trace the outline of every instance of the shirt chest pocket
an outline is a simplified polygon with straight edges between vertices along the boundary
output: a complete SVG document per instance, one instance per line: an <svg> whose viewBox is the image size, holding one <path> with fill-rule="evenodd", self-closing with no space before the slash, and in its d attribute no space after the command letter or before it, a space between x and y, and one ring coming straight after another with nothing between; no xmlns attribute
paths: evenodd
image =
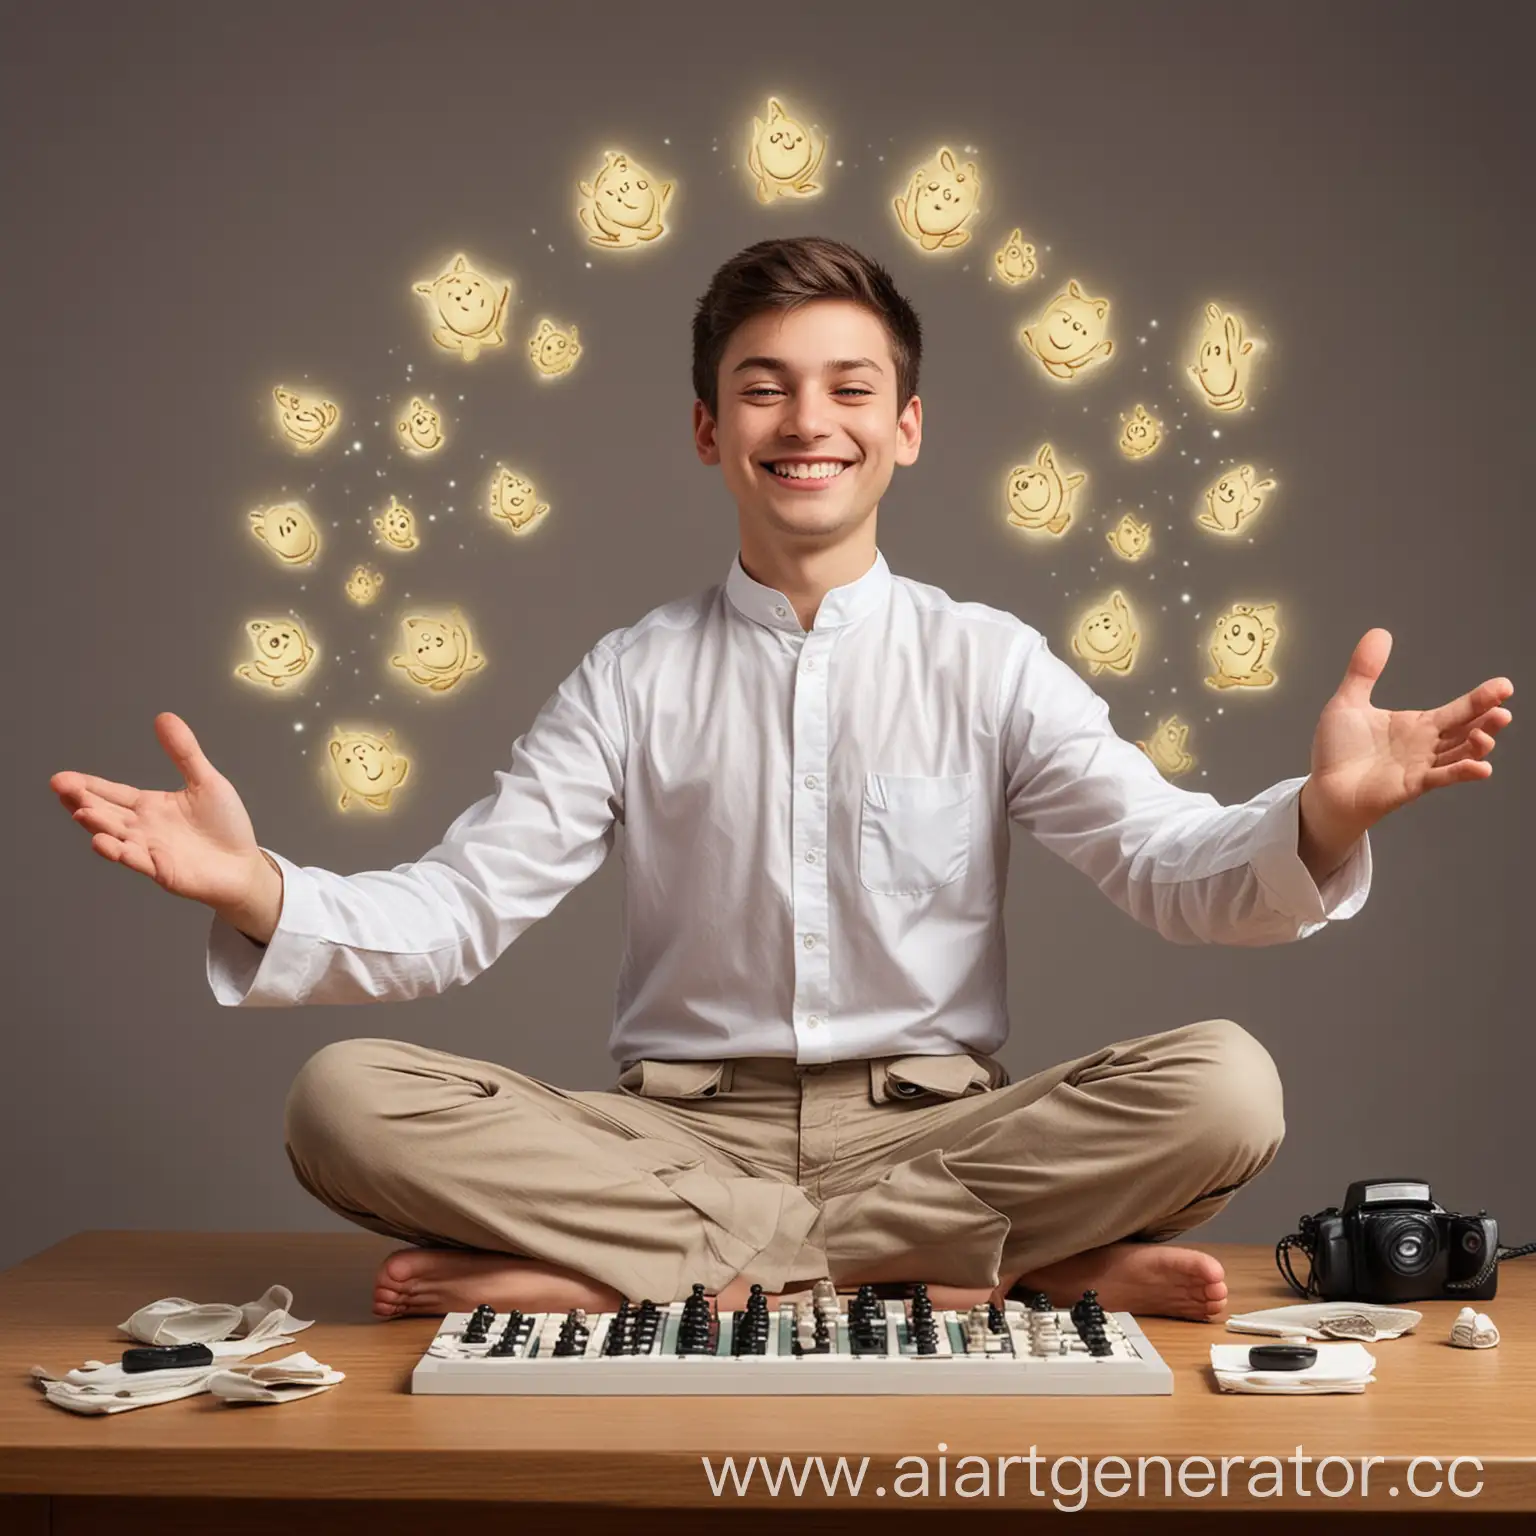
<svg viewBox="0 0 1536 1536"><path fill-rule="evenodd" d="M918 894L938 889L959 879L968 868L972 830L973 774L969 772L932 778L867 773L861 814L859 860L860 880L867 890L880 894Z"/></svg>

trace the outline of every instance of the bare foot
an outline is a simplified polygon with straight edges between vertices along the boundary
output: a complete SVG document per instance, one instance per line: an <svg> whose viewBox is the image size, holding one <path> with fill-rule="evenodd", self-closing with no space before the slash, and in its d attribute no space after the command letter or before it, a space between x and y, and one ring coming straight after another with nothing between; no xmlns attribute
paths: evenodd
<svg viewBox="0 0 1536 1536"><path fill-rule="evenodd" d="M376 1278L373 1311L382 1318L422 1315L442 1316L453 1311L470 1311L483 1302L501 1311L515 1308L527 1312L563 1312L576 1307L591 1312L617 1310L622 1295L616 1290L575 1271L532 1259L483 1251L410 1247L395 1252L384 1260ZM717 1308L731 1311L745 1306L751 1284L737 1278L716 1297ZM768 1296L769 1306L778 1306L779 1297L775 1293Z"/></svg>
<svg viewBox="0 0 1536 1536"><path fill-rule="evenodd" d="M1138 1316L1162 1316L1206 1322L1215 1320L1225 1308L1228 1293L1221 1263L1210 1255L1197 1250L1160 1243L1122 1242L1091 1250L1019 1277L1009 1286L1000 1288L1004 1294L1015 1285L1046 1292L1058 1306L1075 1301L1084 1289L1096 1289L1101 1306L1110 1311L1126 1311Z"/></svg>

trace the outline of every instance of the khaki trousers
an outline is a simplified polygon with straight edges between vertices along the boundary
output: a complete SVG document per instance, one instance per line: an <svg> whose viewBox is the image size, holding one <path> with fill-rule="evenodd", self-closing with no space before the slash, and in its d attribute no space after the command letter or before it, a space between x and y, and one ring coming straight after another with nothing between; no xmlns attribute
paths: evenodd
<svg viewBox="0 0 1536 1536"><path fill-rule="evenodd" d="M784 1058L634 1062L608 1090L569 1091L502 1066L390 1039L347 1039L324 1046L302 1066L285 1104L285 1145L299 1182L325 1204L357 1225L419 1245L507 1252L566 1266L637 1300L676 1301L700 1281L713 1294L739 1275L775 1293L828 1276L839 1284L903 1281L985 1288L1117 1239L1163 1240L1205 1222L1272 1160L1284 1133L1281 1082L1267 1050L1235 1022L1212 1020L1120 1042L1012 1083L996 1058L978 1054L887 1057L804 1067Z"/></svg>

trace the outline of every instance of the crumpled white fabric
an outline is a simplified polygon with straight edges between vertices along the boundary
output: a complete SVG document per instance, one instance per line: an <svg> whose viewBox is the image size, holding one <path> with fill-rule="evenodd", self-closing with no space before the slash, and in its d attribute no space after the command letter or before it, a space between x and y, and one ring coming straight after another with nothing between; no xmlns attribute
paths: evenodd
<svg viewBox="0 0 1536 1536"><path fill-rule="evenodd" d="M1500 1340L1499 1331L1488 1314L1476 1312L1471 1306L1464 1306L1452 1326L1449 1341L1453 1346L1469 1348L1489 1348L1497 1346Z"/></svg>
<svg viewBox="0 0 1536 1536"><path fill-rule="evenodd" d="M1254 1370L1248 1363L1249 1345L1211 1345L1211 1364L1221 1390L1229 1392L1283 1394L1363 1392L1366 1385L1374 1380L1375 1359L1360 1343L1317 1344L1318 1359L1314 1365L1296 1371Z"/></svg>
<svg viewBox="0 0 1536 1536"><path fill-rule="evenodd" d="M295 1342L290 1332L310 1327L314 1320L297 1320L291 1316L292 1293L286 1286L272 1285L258 1300L242 1304L199 1304L182 1297L166 1297L139 1309L117 1327L130 1338L151 1345L203 1343L215 1358L207 1365L128 1373L121 1364L90 1360L60 1377L41 1365L31 1366L30 1375L51 1403L77 1413L106 1414L172 1401L209 1390L212 1380L244 1358ZM298 1378L308 1384L313 1378L304 1373L320 1364L302 1352L290 1358L298 1363ZM259 1401L287 1401L293 1394L249 1399ZM343 1376L322 1366L321 1370L339 1382ZM312 1391L335 1383L325 1378Z"/></svg>
<svg viewBox="0 0 1536 1536"><path fill-rule="evenodd" d="M275 1361L248 1363L216 1371L208 1383L210 1393L228 1402L279 1403L310 1396L344 1380L346 1374L317 1361L308 1352L300 1351Z"/></svg>
<svg viewBox="0 0 1536 1536"><path fill-rule="evenodd" d="M1228 1317L1226 1327L1234 1331L1313 1339L1347 1338L1370 1341L1397 1337L1416 1328L1424 1314L1412 1309L1349 1301L1336 1301L1328 1303L1291 1305ZM1364 1326L1352 1326L1355 1319L1364 1319Z"/></svg>

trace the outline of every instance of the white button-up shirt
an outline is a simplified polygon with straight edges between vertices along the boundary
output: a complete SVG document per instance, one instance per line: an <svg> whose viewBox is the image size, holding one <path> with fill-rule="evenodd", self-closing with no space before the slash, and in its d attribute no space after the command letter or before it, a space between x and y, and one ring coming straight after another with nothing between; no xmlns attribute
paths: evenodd
<svg viewBox="0 0 1536 1536"><path fill-rule="evenodd" d="M1165 781L1147 757L1112 730L1105 702L1018 617L891 573L882 554L860 579L826 593L807 632L786 596L749 578L736 557L724 584L662 607L601 639L544 705L486 796L455 819L439 844L413 863L344 875L274 857L285 877L281 920L265 950L215 916L206 973L221 1004L255 1006L407 1000L471 981L604 861L624 825L624 930L609 1051L617 1061L775 1055L808 1064L889 1054L997 1051L1008 1035L1003 916L1011 818L1084 873L1119 907L1174 942L1262 945L1296 940L1363 905L1370 883L1370 846L1364 837L1320 891L1297 855L1299 777L1233 806Z"/></svg>

